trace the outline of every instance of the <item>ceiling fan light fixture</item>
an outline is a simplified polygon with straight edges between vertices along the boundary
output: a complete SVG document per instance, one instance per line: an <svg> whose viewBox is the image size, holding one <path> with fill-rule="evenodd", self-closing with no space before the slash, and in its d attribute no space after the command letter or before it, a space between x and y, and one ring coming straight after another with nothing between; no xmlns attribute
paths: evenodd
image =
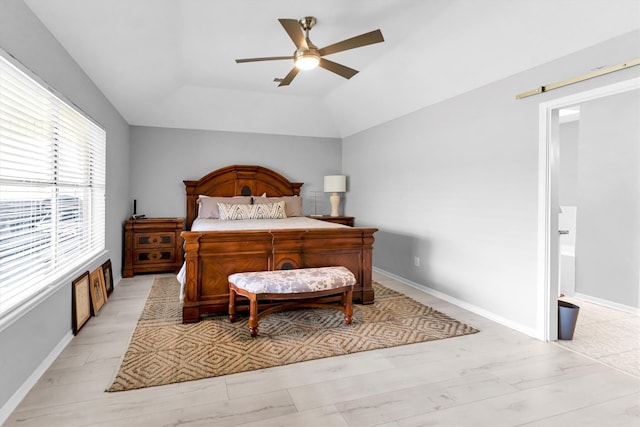
<svg viewBox="0 0 640 427"><path fill-rule="evenodd" d="M296 67L301 70L310 70L315 68L319 65L320 59L320 55L314 50L297 50L295 54L295 58L294 62Z"/></svg>

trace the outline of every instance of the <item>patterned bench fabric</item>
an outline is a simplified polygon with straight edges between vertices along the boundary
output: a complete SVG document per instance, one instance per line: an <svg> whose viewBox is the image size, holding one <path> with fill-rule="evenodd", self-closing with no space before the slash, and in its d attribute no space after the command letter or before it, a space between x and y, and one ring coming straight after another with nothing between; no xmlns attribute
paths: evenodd
<svg viewBox="0 0 640 427"><path fill-rule="evenodd" d="M271 293L291 294L326 290L355 285L356 281L355 277L349 269L341 267L325 267L270 271L235 273L229 276L229 281L237 287L256 294Z"/></svg>

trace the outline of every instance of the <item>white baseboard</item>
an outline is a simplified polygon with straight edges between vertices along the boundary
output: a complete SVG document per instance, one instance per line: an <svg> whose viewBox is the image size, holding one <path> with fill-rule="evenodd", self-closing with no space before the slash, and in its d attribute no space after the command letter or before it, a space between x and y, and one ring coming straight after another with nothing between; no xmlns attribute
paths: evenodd
<svg viewBox="0 0 640 427"><path fill-rule="evenodd" d="M445 301L464 309L468 311L486 318L499 324L527 335L540 340L545 340L539 334L537 330L530 328L486 310L431 288L427 286L416 283L402 277L373 266L373 271L386 276L406 285L421 291Z"/></svg>
<svg viewBox="0 0 640 427"><path fill-rule="evenodd" d="M69 331L49 354L27 379L22 385L0 409L0 426L5 422L35 384L62 352L68 344L74 337L72 331Z"/></svg>
<svg viewBox="0 0 640 427"><path fill-rule="evenodd" d="M640 308L625 305L610 301L587 295L575 292L572 297L578 299L591 303L613 309L633 314L640 316Z"/></svg>

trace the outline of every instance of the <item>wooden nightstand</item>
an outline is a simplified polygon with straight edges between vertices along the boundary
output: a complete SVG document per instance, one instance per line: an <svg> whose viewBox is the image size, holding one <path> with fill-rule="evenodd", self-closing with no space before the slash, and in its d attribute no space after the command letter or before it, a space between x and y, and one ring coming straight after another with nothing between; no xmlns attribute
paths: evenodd
<svg viewBox="0 0 640 427"><path fill-rule="evenodd" d="M310 216L310 218L316 219L320 220L334 223L341 224L353 227L354 225L354 217L350 216L334 216L325 215L321 216Z"/></svg>
<svg viewBox="0 0 640 427"><path fill-rule="evenodd" d="M165 272L175 272L179 270L183 262L182 238L180 234L183 230L183 218L150 218L148 219L126 220L124 224L124 258L122 276L126 278L138 273Z"/></svg>

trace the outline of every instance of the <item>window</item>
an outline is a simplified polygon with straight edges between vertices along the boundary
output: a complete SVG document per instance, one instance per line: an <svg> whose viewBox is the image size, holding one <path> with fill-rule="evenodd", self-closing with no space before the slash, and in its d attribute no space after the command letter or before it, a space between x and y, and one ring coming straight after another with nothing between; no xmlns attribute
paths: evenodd
<svg viewBox="0 0 640 427"><path fill-rule="evenodd" d="M12 312L57 283L105 249L105 166L106 136L105 131L50 90L44 87L0 55L0 319Z"/></svg>

